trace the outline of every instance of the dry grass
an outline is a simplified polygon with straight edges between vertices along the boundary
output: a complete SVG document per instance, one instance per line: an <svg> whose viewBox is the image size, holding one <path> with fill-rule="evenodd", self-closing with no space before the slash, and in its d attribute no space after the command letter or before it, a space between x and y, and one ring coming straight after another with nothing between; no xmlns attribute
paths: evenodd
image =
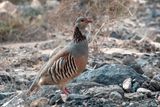
<svg viewBox="0 0 160 107"><path fill-rule="evenodd" d="M129 10L131 2L130 0L97 0L99 1L93 0L87 0L89 1L83 0L63 0L60 5L58 9L53 11L50 11L47 16L49 22L48 23L52 25L55 29L55 27L60 30L63 28L64 29L69 26L65 26L66 24L70 26L73 26L73 23L75 19L79 16L86 16L90 17L94 19L96 23L96 25L101 26L101 25L105 20L106 22L106 16L108 16L111 21L116 20L119 18L126 17L128 17L133 13Z"/></svg>
<svg viewBox="0 0 160 107"><path fill-rule="evenodd" d="M6 41L2 39L4 38L3 37L8 41L11 37L11 41L29 41L33 39L35 40L39 40L39 38L44 37L46 37L42 40L44 40L48 38L46 34L54 31L69 32L69 33L73 32L71 30L73 27L74 22L78 16L86 16L92 18L93 18L94 22L92 27L93 31L93 34L95 34L97 29L103 24L101 23L106 23L104 28L107 28L116 21L130 16L133 15L131 10L130 9L130 5L133 4L130 0L62 0L60 3L59 7L55 8L57 9L49 10L45 11L45 13L40 13L43 18L39 20L39 15L37 15L37 14L33 16L32 14L36 14L32 12L34 11L29 12L29 15L25 16L25 18L21 16L17 17L13 20L11 22L3 23L1 28L0 29L0 37L1 41ZM30 23L30 19L34 19L35 20ZM47 27L46 31L42 30L45 29L42 27ZM12 37L14 37L14 40L12 40ZM27 19L26 17L31 17ZM30 38L32 39L27 39Z"/></svg>
<svg viewBox="0 0 160 107"><path fill-rule="evenodd" d="M95 21L94 22L92 25L92 35L96 34L96 37L94 37L94 40L91 45L95 50L97 52L96 50L100 50L97 48L104 43L105 41L106 43L106 36L110 34L109 29L108 31L109 26L110 26L114 25L117 21L122 20L125 18L126 18L130 17L134 15L136 10L134 9L133 9L135 4L134 3L132 0L62 0L60 6L55 10L51 11L47 13L48 24L50 25L50 28L54 28L54 30L64 32L68 31L67 32L71 33L70 29L73 29L73 26L74 22L78 16L86 16L91 18ZM104 37L103 41L97 41L98 39L96 38L100 35L104 36ZM100 32L99 29L104 23L106 23L105 24L101 30ZM98 32L98 34L95 33Z"/></svg>

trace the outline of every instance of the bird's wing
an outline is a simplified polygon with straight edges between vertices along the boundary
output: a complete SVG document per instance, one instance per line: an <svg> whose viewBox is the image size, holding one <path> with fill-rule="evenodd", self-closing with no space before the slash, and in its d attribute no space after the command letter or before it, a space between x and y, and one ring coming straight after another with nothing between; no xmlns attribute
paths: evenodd
<svg viewBox="0 0 160 107"><path fill-rule="evenodd" d="M63 49L59 51L56 55L52 56L46 64L42 69L41 71L40 69L40 73L39 77L41 77L41 75L43 75L50 66L59 59L61 58L66 59L67 59L67 57L70 53L68 50L68 48L63 48ZM63 62L62 64L64 64Z"/></svg>
<svg viewBox="0 0 160 107"><path fill-rule="evenodd" d="M33 82L29 89L27 93L28 95L36 88L38 88L37 84L39 81L41 77L45 72L46 74L46 72L51 65L59 59L61 58L66 59L67 57L70 53L68 49L66 48L65 48L60 51L55 55L51 57L47 63L43 66L39 72L39 73Z"/></svg>

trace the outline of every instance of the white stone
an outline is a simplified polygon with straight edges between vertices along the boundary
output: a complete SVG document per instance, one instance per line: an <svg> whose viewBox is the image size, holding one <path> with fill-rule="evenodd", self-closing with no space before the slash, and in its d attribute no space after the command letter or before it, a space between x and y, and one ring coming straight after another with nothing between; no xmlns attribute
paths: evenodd
<svg viewBox="0 0 160 107"><path fill-rule="evenodd" d="M16 6L10 2L8 1L3 1L5 2L0 3L0 12L6 12L12 15L14 15L17 11L17 6Z"/></svg>
<svg viewBox="0 0 160 107"><path fill-rule="evenodd" d="M122 85L123 89L127 91L131 90L132 82L132 78L128 78L124 80Z"/></svg>
<svg viewBox="0 0 160 107"><path fill-rule="evenodd" d="M151 90L143 88L139 88L138 87L137 92L142 93L151 93Z"/></svg>
<svg viewBox="0 0 160 107"><path fill-rule="evenodd" d="M38 9L42 9L42 5L39 0L33 0L31 4L31 7L38 10Z"/></svg>

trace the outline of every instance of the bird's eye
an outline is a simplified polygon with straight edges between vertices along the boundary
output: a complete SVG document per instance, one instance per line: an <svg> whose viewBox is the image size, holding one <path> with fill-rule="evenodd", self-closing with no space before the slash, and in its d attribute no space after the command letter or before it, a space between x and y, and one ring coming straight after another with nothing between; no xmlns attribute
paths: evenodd
<svg viewBox="0 0 160 107"><path fill-rule="evenodd" d="M86 20L82 19L81 22L84 22Z"/></svg>

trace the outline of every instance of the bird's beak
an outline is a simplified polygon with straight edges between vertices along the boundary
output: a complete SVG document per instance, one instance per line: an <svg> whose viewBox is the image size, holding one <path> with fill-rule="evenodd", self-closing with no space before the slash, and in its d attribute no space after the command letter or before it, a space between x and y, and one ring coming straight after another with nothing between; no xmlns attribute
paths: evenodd
<svg viewBox="0 0 160 107"><path fill-rule="evenodd" d="M92 19L91 18L87 18L85 22L88 23L92 23Z"/></svg>

